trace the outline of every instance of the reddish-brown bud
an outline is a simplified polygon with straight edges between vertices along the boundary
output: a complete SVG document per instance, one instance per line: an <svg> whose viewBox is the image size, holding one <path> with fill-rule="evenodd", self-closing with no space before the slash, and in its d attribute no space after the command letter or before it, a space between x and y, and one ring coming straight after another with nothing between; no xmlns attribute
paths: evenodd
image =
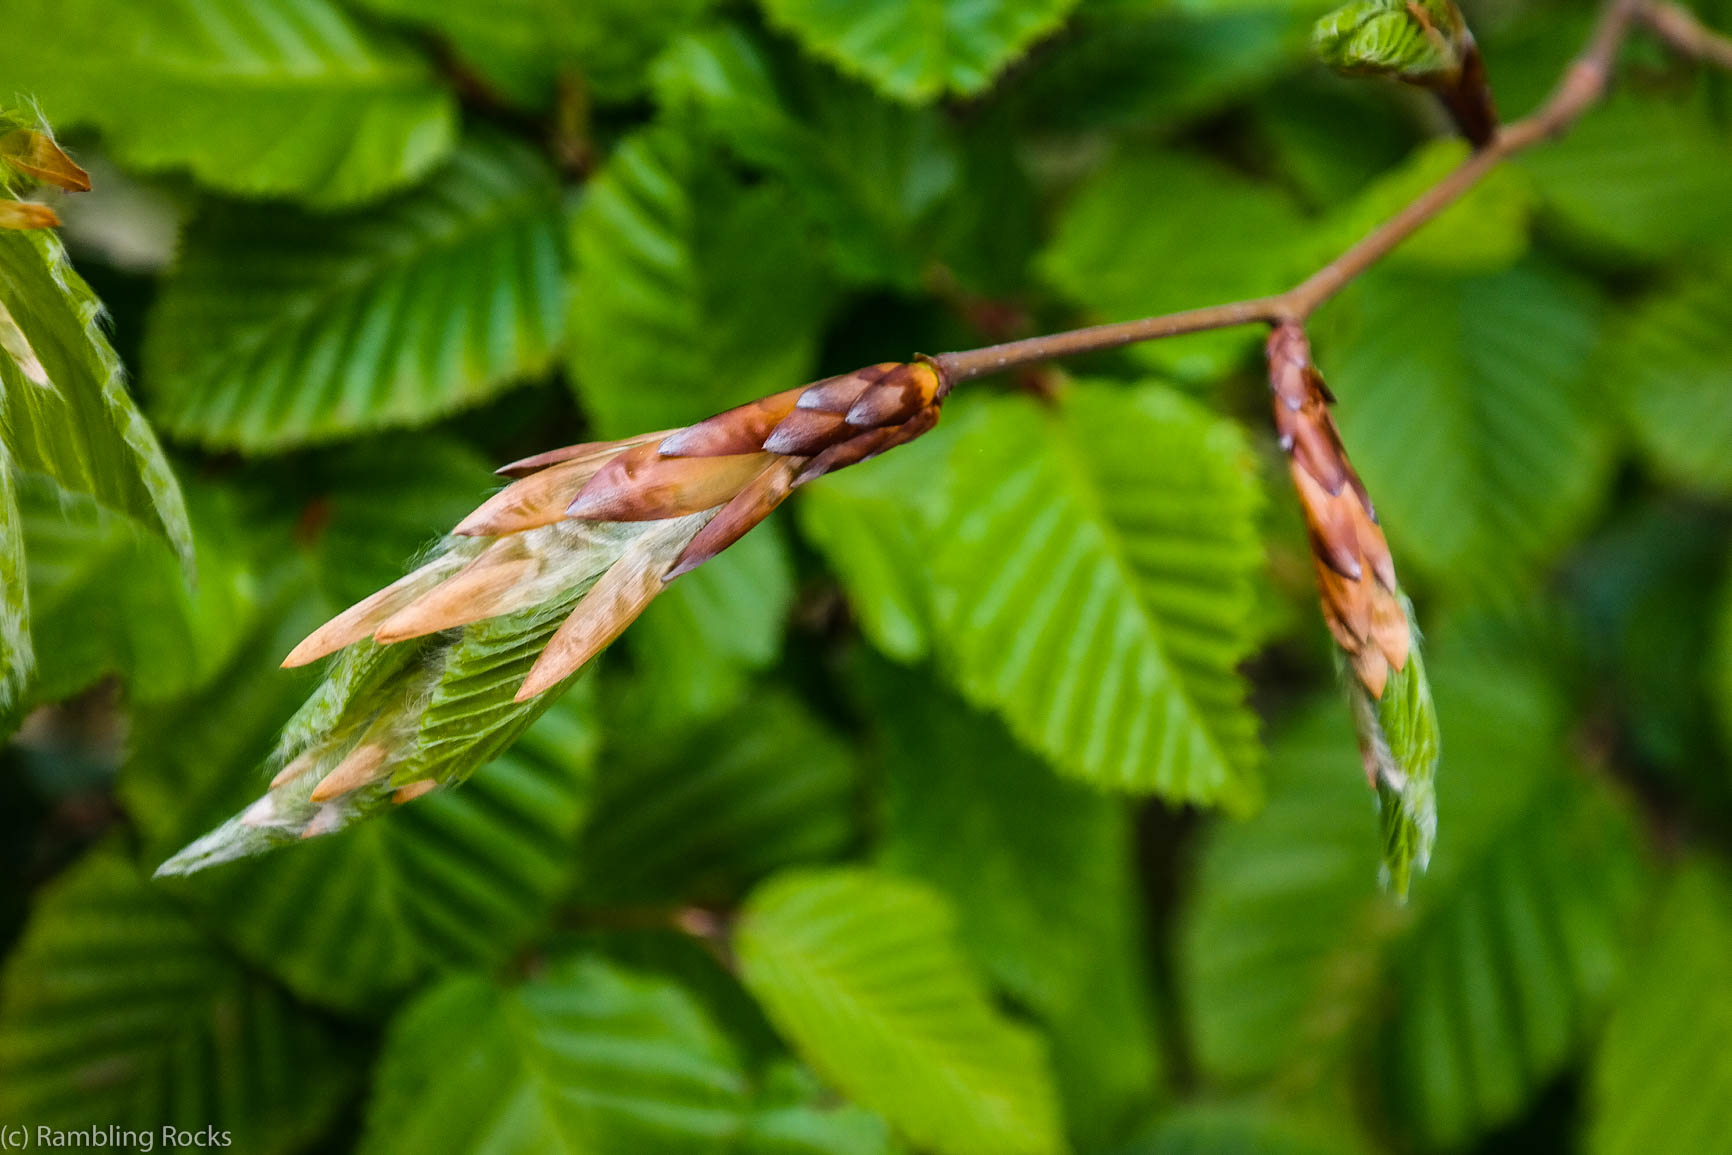
<svg viewBox="0 0 1732 1155"><path fill-rule="evenodd" d="M1325 621L1360 681L1373 696L1381 699L1391 669L1402 670L1408 661L1411 633L1390 552L1366 490L1349 460L1328 407L1333 399L1311 361L1308 341L1301 326L1286 323L1276 328L1266 345L1275 423L1283 450L1288 454L1290 474L1307 522Z"/></svg>

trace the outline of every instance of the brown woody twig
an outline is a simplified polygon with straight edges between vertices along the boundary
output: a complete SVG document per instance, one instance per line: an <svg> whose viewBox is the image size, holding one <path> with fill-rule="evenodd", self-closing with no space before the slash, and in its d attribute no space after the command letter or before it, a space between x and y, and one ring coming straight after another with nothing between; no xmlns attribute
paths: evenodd
<svg viewBox="0 0 1732 1155"><path fill-rule="evenodd" d="M1528 117L1508 124L1486 145L1333 261L1288 290L1275 295L1124 322L1101 325L936 356L929 360L943 376L946 390L956 383L1060 357L1112 349L1143 341L1247 324L1302 323L1329 299L1469 191L1483 176L1511 157L1560 134L1604 96L1617 54L1634 23L1644 22L1671 45L1701 59L1732 67L1732 41L1704 29L1688 12L1662 0L1607 0L1588 43L1562 76L1548 99Z"/></svg>
<svg viewBox="0 0 1732 1155"><path fill-rule="evenodd" d="M1703 25L1690 10L1677 3L1659 2L1644 6L1639 15L1648 28L1669 47L1683 56L1732 71L1732 38L1715 32Z"/></svg>

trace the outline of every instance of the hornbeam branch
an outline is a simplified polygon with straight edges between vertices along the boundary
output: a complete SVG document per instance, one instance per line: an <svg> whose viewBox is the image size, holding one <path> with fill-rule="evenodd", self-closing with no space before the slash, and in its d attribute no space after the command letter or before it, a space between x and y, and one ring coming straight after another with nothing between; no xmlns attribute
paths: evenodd
<svg viewBox="0 0 1732 1155"><path fill-rule="evenodd" d="M1673 50L1688 57L1723 69L1732 70L1732 38L1715 32L1703 25L1690 10L1677 3L1659 2L1645 7L1639 15L1651 31Z"/></svg>
<svg viewBox="0 0 1732 1155"><path fill-rule="evenodd" d="M1562 133L1605 95L1615 60L1633 24L1641 20L1674 47L1705 60L1732 66L1732 41L1704 29L1690 14L1663 0L1608 0L1586 46L1564 73L1548 99L1530 116L1503 126L1493 140L1330 263L1281 294L1124 322L1101 325L930 357L948 388L959 382L1061 357L1107 350L1155 339L1248 324L1303 323L1325 302L1468 192L1481 178L1509 158Z"/></svg>

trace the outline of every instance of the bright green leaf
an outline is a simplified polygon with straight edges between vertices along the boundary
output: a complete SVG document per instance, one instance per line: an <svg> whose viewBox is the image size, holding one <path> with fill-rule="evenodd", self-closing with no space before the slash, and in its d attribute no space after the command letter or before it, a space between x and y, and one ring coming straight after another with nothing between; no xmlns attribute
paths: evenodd
<svg viewBox="0 0 1732 1155"><path fill-rule="evenodd" d="M1334 317L1342 322L1321 345L1318 364L1340 400L1338 416L1344 441L1363 475L1398 558L1457 588L1485 589L1522 576L1551 557L1596 506L1608 478L1612 445L1602 406L1590 388L1588 370L1601 312L1587 286L1540 266L1524 266L1496 276L1447 280L1381 273L1367 279Z"/></svg>
<svg viewBox="0 0 1732 1155"><path fill-rule="evenodd" d="M0 440L0 733L8 732L15 720L12 709L34 667L28 585L24 551L25 540L22 514L17 501L16 486L4 446Z"/></svg>
<svg viewBox="0 0 1732 1155"><path fill-rule="evenodd" d="M1251 646L1250 618L1262 555L1253 520L1261 498L1241 431L1168 389L1085 385L1068 394L1055 413L1024 399L999 401L958 441L946 482L950 508L932 559L943 655L971 700L1000 710L1013 733L1065 771L1100 786L1190 801L1246 805L1255 792L1250 773L1258 754L1255 717L1245 705L1246 686L1237 669Z"/></svg>
<svg viewBox="0 0 1732 1155"><path fill-rule="evenodd" d="M168 430L210 445L266 451L388 426L426 423L548 369L562 334L565 310L559 189L548 169L522 147L488 137L466 145L422 187L358 215L332 219L275 208L211 204L193 225L151 320L144 363L153 412Z"/></svg>
<svg viewBox="0 0 1732 1155"><path fill-rule="evenodd" d="M836 1103L808 1070L786 1060L771 1067L764 1077L764 1087L740 1146L740 1155L894 1155L901 1150L882 1117L861 1107Z"/></svg>
<svg viewBox="0 0 1732 1155"><path fill-rule="evenodd" d="M455 101L435 83L432 68L403 45L370 33L329 0L133 0L118 6L103 0L10 0L0 44L0 72L11 86L36 94L57 124L94 124L120 159L141 169L189 168L202 183L227 192L255 196L292 196L323 206L350 205L418 179L450 149L455 133Z"/></svg>
<svg viewBox="0 0 1732 1155"><path fill-rule="evenodd" d="M163 1128L228 1131L235 1149L267 1153L297 1150L325 1126L347 1095L358 1071L322 1022L207 939L178 908L146 883L133 865L110 850L97 850L40 895L34 917L6 969L0 1015L0 1108L8 1119L59 1130L112 1126L159 1138Z"/></svg>
<svg viewBox="0 0 1732 1155"><path fill-rule="evenodd" d="M1732 490L1732 331L1732 263L1688 275L1637 304L1617 321L1601 364L1606 387L1620 403L1644 453L1664 477L1679 484L1721 493Z"/></svg>
<svg viewBox="0 0 1732 1155"><path fill-rule="evenodd" d="M180 489L150 428L126 391L123 368L101 327L102 305L72 267L59 241L49 233L0 231L0 435L14 469L46 474L66 488L161 531L188 565L192 557L192 538Z"/></svg>
<svg viewBox="0 0 1732 1155"><path fill-rule="evenodd" d="M1389 267L1412 266L1451 272L1497 272L1519 261L1528 252L1531 214L1536 199L1532 179L1517 168L1498 168L1459 201L1413 234L1388 258ZM1458 138L1441 138L1417 149L1399 169L1377 180L1350 205L1331 216L1318 234L1314 264L1319 266L1339 255L1438 181L1469 156L1469 145Z"/></svg>
<svg viewBox="0 0 1732 1155"><path fill-rule="evenodd" d="M1520 163L1533 177L1550 211L1566 230L1614 258L1658 259L1684 251L1690 245L1725 236L1732 217L1732 143L1701 114L1685 104L1620 97L1584 117L1564 139L1523 157Z"/></svg>
<svg viewBox="0 0 1732 1155"><path fill-rule="evenodd" d="M885 95L904 101L927 102L947 94L972 95L985 89L1005 66L1062 23L1077 0L887 0L868 6L828 0L761 0L770 20L796 37L804 47L844 71L865 79Z"/></svg>
<svg viewBox="0 0 1732 1155"><path fill-rule="evenodd" d="M859 1102L881 1113L918 1146L943 1155L1030 1155L1063 1150L1057 1110L1040 1046L1032 1034L1008 1021L993 1007L957 945L952 912L936 894L919 885L855 869L781 874L754 893L742 915L735 941L743 980L778 1028L816 1070Z"/></svg>
<svg viewBox="0 0 1732 1155"><path fill-rule="evenodd" d="M502 987L480 977L455 977L426 991L395 1020L388 1036L360 1149L363 1155L480 1155L536 1155L556 1151L580 1155L724 1155L743 1126L746 1107L745 1077L727 1043L688 994L667 981L642 977L592 958L562 959L520 986Z"/></svg>
<svg viewBox="0 0 1732 1155"><path fill-rule="evenodd" d="M1093 171L1062 209L1054 236L1039 262L1044 278L1064 295L1088 310L1091 320L1114 321L1222 303L1281 291L1305 269L1307 226L1289 197L1274 184L1258 183L1211 160L1175 151L1125 152ZM1254 329L1238 328L1154 342L1137 350L1139 359L1188 379L1211 379L1222 374L1255 347L1261 336Z"/></svg>
<svg viewBox="0 0 1732 1155"><path fill-rule="evenodd" d="M1725 1059L1725 1040L1732 1031L1732 892L1722 868L1699 859L1680 870L1658 912L1657 925L1642 964L1624 984L1594 1063L1590 1092L1591 1120L1586 1149L1597 1155L1633 1155L1653 1151L1725 1152L1732 1127L1732 1071Z"/></svg>
<svg viewBox="0 0 1732 1155"><path fill-rule="evenodd" d="M788 190L772 182L747 186L716 164L702 146L670 128L657 126L624 141L588 191L572 226L578 278L571 319L571 369L581 400L605 435L627 435L690 423L731 405L800 384L809 375L828 292L806 236L788 223L799 215Z"/></svg>

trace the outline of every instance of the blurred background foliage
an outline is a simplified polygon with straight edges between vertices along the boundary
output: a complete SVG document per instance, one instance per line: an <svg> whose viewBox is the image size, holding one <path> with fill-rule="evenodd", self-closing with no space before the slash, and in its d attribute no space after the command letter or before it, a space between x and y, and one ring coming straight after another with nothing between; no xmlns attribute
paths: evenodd
<svg viewBox="0 0 1732 1155"><path fill-rule="evenodd" d="M0 92L31 95L94 176L95 192L54 200L74 262L110 311L113 340L186 493L198 579L189 590L169 539L188 540L94 449L83 474L14 450L4 544L12 671L26 588L36 666L5 717L0 769L0 1122L229 1129L238 1150L944 1155L1732 1150L1732 451L1732 85L1633 40L1614 97L1564 139L1499 172L1319 316L1316 353L1431 640L1443 742L1439 852L1404 907L1377 889L1376 816L1314 607L1305 541L1270 433L1254 330L1203 334L965 387L926 440L805 490L790 511L678 584L528 736L466 785L330 839L169 885L148 880L161 858L257 794L259 760L312 683L276 663L313 623L385 582L488 491L490 464L560 444L684 423L732 403L862 364L1272 291L1319 264L1460 157L1438 112L1412 91L1327 76L1306 57L1311 0L9 0L0 11ZM1502 108L1519 113L1543 96L1592 18L1586 3L1491 0L1469 6ZM14 349L0 356L9 396L31 389ZM1732 27L1732 3L1703 0L1708 22Z"/></svg>

